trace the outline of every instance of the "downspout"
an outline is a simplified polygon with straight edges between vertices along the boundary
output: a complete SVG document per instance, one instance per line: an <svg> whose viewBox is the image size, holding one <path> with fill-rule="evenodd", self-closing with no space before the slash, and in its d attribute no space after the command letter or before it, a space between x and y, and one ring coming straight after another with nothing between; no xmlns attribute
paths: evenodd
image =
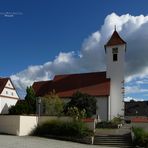
<svg viewBox="0 0 148 148"><path fill-rule="evenodd" d="M110 96L108 96L108 119L110 122L111 118L111 103Z"/></svg>

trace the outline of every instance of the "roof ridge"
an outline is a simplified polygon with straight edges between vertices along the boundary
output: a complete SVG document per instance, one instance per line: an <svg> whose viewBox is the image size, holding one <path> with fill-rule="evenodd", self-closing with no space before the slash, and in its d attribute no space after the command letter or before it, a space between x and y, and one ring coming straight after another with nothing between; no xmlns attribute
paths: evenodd
<svg viewBox="0 0 148 148"><path fill-rule="evenodd" d="M60 74L54 76L61 76L74 75L86 74L99 73L106 73L106 71L95 71L93 72L80 73L76 73L64 74Z"/></svg>

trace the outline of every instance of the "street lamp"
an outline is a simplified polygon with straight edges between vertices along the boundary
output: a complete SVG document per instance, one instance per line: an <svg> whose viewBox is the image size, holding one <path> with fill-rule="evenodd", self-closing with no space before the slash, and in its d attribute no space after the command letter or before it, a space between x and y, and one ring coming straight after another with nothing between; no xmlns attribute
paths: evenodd
<svg viewBox="0 0 148 148"><path fill-rule="evenodd" d="M38 117L40 117L41 113L41 98L39 96L38 101Z"/></svg>
<svg viewBox="0 0 148 148"><path fill-rule="evenodd" d="M138 116L138 111L136 109L136 116Z"/></svg>

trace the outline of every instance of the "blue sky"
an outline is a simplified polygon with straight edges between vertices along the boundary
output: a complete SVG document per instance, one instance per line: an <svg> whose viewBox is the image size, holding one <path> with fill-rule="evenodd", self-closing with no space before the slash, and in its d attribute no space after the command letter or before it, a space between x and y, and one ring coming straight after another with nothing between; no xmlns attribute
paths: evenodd
<svg viewBox="0 0 148 148"><path fill-rule="evenodd" d="M69 53L68 57L72 58L77 57L85 45L85 39L87 43L87 40L92 34L98 30L100 30L104 23L106 17L114 12L119 16L129 14L133 16L137 16L141 15L147 16L148 12L148 2L145 0L140 1L136 0L134 2L126 0L122 1L116 0L107 1L101 0L20 0L0 0L0 13L5 12L21 12L23 15L16 15L13 17L6 17L0 14L0 45L1 53L0 72L0 76L6 77L19 74L22 79L24 75L25 77L24 70L27 74L27 69L31 66L35 66L36 70L40 66L46 65L49 62L55 61L57 57L62 56L68 56L63 53ZM130 87L135 85L140 89L144 89L142 93L140 92L135 92L126 96L129 97L143 99L148 99L147 90L147 85L139 82L137 85L137 81L141 81L144 79L147 81L147 77L145 77L141 80L141 77L137 77L126 84ZM84 62L82 68L75 68L77 72L87 71ZM64 68L60 65L61 71L54 70L53 74L57 74L62 73ZM126 39L126 34L122 30L121 33ZM35 75L32 75L32 80L40 80L35 78ZM19 83L16 79L14 79L15 83ZM50 74L48 74L48 78L50 78ZM131 71L130 74L134 74ZM33 67L31 70L34 71ZM109 32L108 36L111 34ZM86 63L89 61L87 59ZM104 49L101 50L104 52Z"/></svg>

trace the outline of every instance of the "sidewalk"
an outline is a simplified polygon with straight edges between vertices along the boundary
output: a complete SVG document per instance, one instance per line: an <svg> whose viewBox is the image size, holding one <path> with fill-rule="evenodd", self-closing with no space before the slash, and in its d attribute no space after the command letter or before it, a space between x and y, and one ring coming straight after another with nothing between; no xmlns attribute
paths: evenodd
<svg viewBox="0 0 148 148"><path fill-rule="evenodd" d="M0 148L110 148L108 147L99 146L82 144L77 143L64 141L48 139L44 138L28 136L22 137L6 135L0 135Z"/></svg>

